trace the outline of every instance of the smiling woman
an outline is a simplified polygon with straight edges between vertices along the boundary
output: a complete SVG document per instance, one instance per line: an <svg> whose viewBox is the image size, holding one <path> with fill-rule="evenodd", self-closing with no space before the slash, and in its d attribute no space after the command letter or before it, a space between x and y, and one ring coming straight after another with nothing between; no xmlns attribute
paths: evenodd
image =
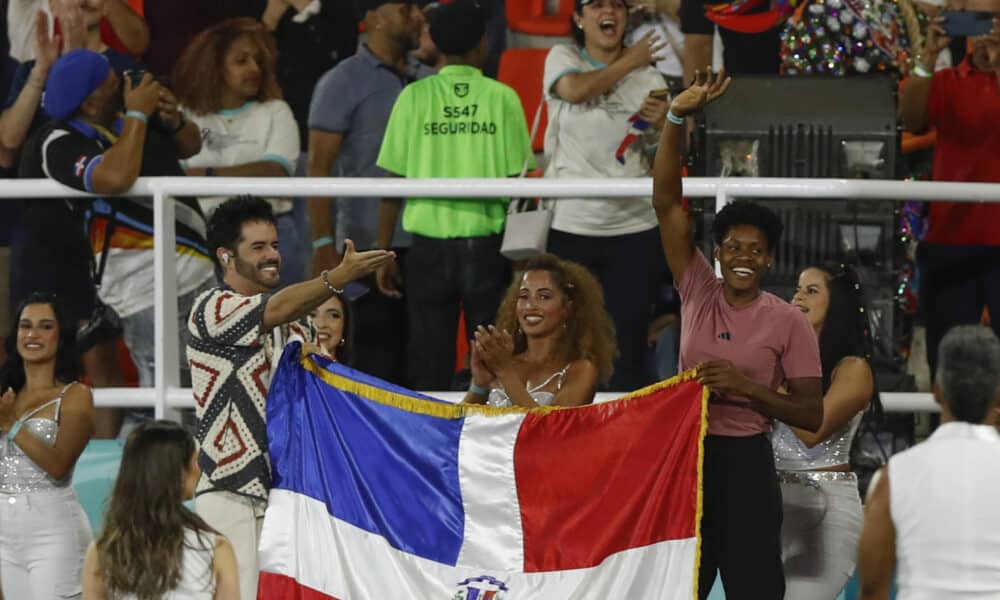
<svg viewBox="0 0 1000 600"><path fill-rule="evenodd" d="M681 297L681 369L697 368L699 381L710 390L708 434L704 443L704 499L699 594L705 600L719 570L729 599L782 600L785 596L780 537L782 508L771 445L767 436L775 418L804 430L815 431L822 423L821 365L816 335L802 311L761 289L761 279L770 265L783 228L777 216L765 207L746 202L731 203L717 214L712 232L723 277L718 281L707 258L694 247L688 215L682 201L680 142L684 119L726 92L730 81L721 74L699 74L693 84L673 100L654 165L654 201L663 249ZM787 393L777 391L782 385Z"/></svg>
<svg viewBox="0 0 1000 600"><path fill-rule="evenodd" d="M614 328L604 307L603 294L594 276L582 266L550 255L542 255L527 262L511 284L498 311L497 325L477 329L472 347L472 384L464 402L503 407L515 406L532 407L544 405L572 406L592 403L597 383L606 383L612 374L612 363L617 352L614 337Z"/></svg>
<svg viewBox="0 0 1000 600"><path fill-rule="evenodd" d="M75 327L66 320L53 295L35 294L28 297L16 311L16 332L8 338L8 360L0 369L0 432L0 567L3 598L79 598L81 593L81 572L84 554L91 538L91 531L82 507L71 485L74 465L94 432L94 406L89 388L75 382L79 371L79 357L75 350Z"/></svg>
<svg viewBox="0 0 1000 600"><path fill-rule="evenodd" d="M546 177L586 178L601 177L649 177L650 157L667 112L666 81L652 65L667 43L649 34L628 47L624 43L629 9L625 0L577 0L571 24L575 43L554 46L545 60L543 91L550 117L545 139ZM637 389L651 382L651 374L645 370L650 306L656 302L657 282L662 281L664 266L658 255L655 215L648 197L605 199L563 199L555 203L547 251L582 264L593 272L603 288L621 352L609 387L621 391Z"/></svg>

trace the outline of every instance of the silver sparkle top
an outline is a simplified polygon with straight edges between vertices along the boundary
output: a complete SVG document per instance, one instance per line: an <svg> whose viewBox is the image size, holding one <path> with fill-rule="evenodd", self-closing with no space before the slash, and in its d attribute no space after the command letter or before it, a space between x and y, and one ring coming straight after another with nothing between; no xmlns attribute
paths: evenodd
<svg viewBox="0 0 1000 600"><path fill-rule="evenodd" d="M803 471L820 469L849 464L851 444L860 423L863 413L859 411L843 429L812 448L808 448L789 427L780 421L776 421L772 436L772 443L774 451L776 469L780 471Z"/></svg>
<svg viewBox="0 0 1000 600"><path fill-rule="evenodd" d="M535 386L531 386L529 382L527 391L534 401L541 406L549 406L553 403L555 396L554 392L540 391L546 387L555 379L556 385L556 393L561 389L569 364L567 366L551 375L541 383ZM495 407L511 407L512 403L506 391L501 387L492 388L488 396L486 404Z"/></svg>
<svg viewBox="0 0 1000 600"><path fill-rule="evenodd" d="M53 478L26 455L18 445L9 439L4 431L0 447L0 493L17 494L65 489L71 485L73 472L72 468L62 479L57 480ZM63 388L58 397L39 406L22 417L22 429L49 445L54 446L58 435L60 410L63 397L70 384ZM55 419L32 416L54 403L55 407Z"/></svg>

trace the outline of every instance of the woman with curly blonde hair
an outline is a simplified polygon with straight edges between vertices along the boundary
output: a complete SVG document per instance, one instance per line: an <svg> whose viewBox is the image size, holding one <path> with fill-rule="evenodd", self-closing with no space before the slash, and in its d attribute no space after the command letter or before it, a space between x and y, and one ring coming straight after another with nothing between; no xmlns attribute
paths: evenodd
<svg viewBox="0 0 1000 600"><path fill-rule="evenodd" d="M581 265L546 254L528 261L509 288L499 309L496 326L480 327L475 333L471 361L472 383L464 401L500 407L574 406L592 403L597 386L610 380L617 351L614 326L605 308L602 289L595 277Z"/></svg>

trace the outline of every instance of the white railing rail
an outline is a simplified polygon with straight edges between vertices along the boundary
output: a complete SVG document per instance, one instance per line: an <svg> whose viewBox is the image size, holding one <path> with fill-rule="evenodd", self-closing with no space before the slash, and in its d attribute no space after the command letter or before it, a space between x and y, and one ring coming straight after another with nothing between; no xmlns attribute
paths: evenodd
<svg viewBox="0 0 1000 600"><path fill-rule="evenodd" d="M95 402L100 407L154 407L156 417L175 416L172 409L194 407L191 389L178 387L181 353L173 327L177 320L177 303L161 301L176 298L174 204L164 199L177 196L229 196L241 194L305 197L449 197L460 198L505 197L594 198L649 196L652 192L652 179L430 179L420 180L396 178L211 178L166 177L140 179L126 196L153 197L154 212L155 314L155 344L156 374L154 388L105 388L94 390ZM715 198L717 210L736 197L780 199L948 200L966 202L1000 202L1000 184L927 182L883 180L744 178L689 178L684 181L685 196ZM50 180L7 180L0 183L0 199L87 197ZM938 410L930 394L889 393L882 396L886 410L901 412ZM428 393L456 401L462 395L452 392ZM612 398L616 394L599 394L598 401Z"/></svg>

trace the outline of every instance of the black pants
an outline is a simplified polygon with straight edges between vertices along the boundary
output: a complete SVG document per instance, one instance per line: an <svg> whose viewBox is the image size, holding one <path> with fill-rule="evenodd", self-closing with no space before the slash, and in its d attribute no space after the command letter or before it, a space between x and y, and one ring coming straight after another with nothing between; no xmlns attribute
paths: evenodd
<svg viewBox="0 0 1000 600"><path fill-rule="evenodd" d="M361 281L369 288L369 292L352 303L355 334L352 337L352 356L351 365L361 371L401 386L407 385L406 370L406 358L408 331L405 300L386 296L377 290L374 275L370 275ZM397 261L404 270L407 249L396 248Z"/></svg>
<svg viewBox="0 0 1000 600"><path fill-rule="evenodd" d="M609 388L615 391L631 391L652 383L652 378L645 367L647 353L652 352L647 343L648 330L658 285L666 268L657 228L637 233L606 237L582 236L554 230L549 233L548 250L562 258L580 263L594 274L603 288L607 310L615 324L619 354Z"/></svg>
<svg viewBox="0 0 1000 600"><path fill-rule="evenodd" d="M938 348L941 340L950 329L958 325L979 324L984 306L989 310L994 331L1000 335L1000 247L984 246L961 246L924 243L918 249L918 264L920 271L920 305L926 328L927 356L932 378L936 375Z"/></svg>
<svg viewBox="0 0 1000 600"><path fill-rule="evenodd" d="M464 310L466 329L470 336L476 327L494 322L501 298L511 279L510 263L499 252L502 239L500 235L471 238L437 239L414 235L405 266L405 297L409 324L408 375L411 387L418 390L449 390L455 371L455 347L459 310Z"/></svg>
<svg viewBox="0 0 1000 600"><path fill-rule="evenodd" d="M699 598L706 600L719 570L727 600L783 600L785 588L781 551L782 498L775 471L771 442L762 434L745 437L707 436L704 443L702 540L699 579Z"/></svg>

